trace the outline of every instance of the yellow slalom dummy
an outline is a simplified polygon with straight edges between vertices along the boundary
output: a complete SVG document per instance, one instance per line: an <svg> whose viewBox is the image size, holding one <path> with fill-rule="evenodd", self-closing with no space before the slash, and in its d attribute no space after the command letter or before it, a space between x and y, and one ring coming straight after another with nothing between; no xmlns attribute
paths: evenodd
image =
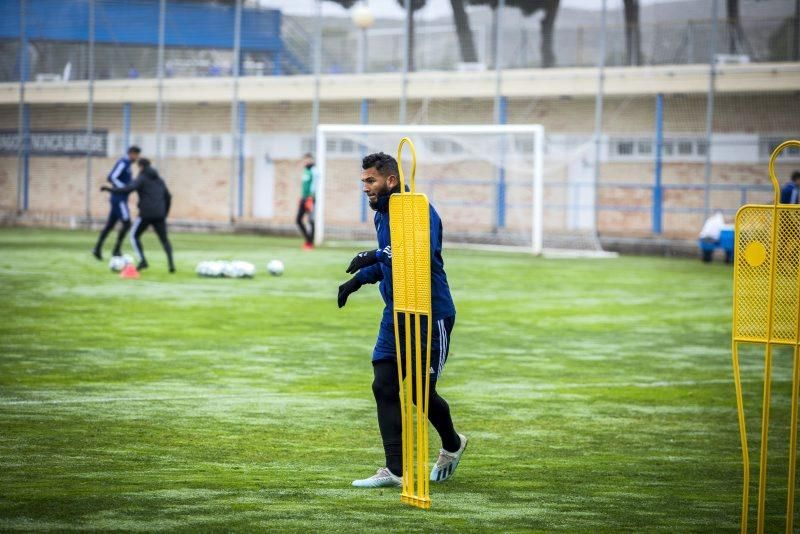
<svg viewBox="0 0 800 534"><path fill-rule="evenodd" d="M431 349L431 328L420 325L429 325L432 317L429 203L426 195L415 192L416 153L412 142L404 136L398 147L397 159L399 170L400 192L392 195L389 203L394 309L394 322L402 420L403 483L400 501L424 509L430 508L428 465L429 444L428 425L428 411L430 368L427 359ZM406 192L402 161L402 149L408 143L411 155L410 192ZM423 327L427 332L424 352L419 333ZM404 339L400 338L397 321L404 321Z"/></svg>
<svg viewBox="0 0 800 534"><path fill-rule="evenodd" d="M786 141L776 148L769 161L769 173L774 189L773 205L747 205L740 208L736 217L735 229L736 235L734 275L732 354L743 462L743 490L741 520L741 532L746 534L748 527L749 486L750 466L744 412L739 357L739 346L744 343L764 345L764 375L759 466L757 517L757 532L764 532L767 466L768 432L770 420L770 404L772 353L775 346L791 347L793 351L793 364L788 476L788 496L786 510L786 533L792 533L797 440L798 392L800 385L800 205L779 204L780 185L775 175L774 163L781 151L790 146L800 147L800 141Z"/></svg>

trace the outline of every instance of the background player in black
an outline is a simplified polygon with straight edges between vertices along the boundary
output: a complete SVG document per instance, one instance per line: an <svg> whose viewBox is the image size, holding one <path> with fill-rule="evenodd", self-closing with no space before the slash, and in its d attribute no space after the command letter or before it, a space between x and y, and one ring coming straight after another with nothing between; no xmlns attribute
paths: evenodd
<svg viewBox="0 0 800 534"><path fill-rule="evenodd" d="M139 199L139 217L133 225L132 244L139 258L139 263L137 267L140 270L148 267L140 239L145 230L152 224L166 253L169 265L169 272L175 273L171 244L167 236L166 219L171 206L171 195L163 180L159 175L155 168L151 167L149 160L143 158L138 161L140 171L137 177L130 185L120 188L101 187L102 190L114 193L137 191Z"/></svg>

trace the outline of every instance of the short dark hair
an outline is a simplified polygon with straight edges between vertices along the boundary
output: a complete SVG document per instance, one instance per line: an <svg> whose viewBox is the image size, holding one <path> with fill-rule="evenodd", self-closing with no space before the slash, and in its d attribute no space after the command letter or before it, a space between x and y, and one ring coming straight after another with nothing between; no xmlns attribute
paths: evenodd
<svg viewBox="0 0 800 534"><path fill-rule="evenodd" d="M143 169L149 168L151 165L151 161L146 158L140 158L137 162L138 166L142 168Z"/></svg>
<svg viewBox="0 0 800 534"><path fill-rule="evenodd" d="M375 168L382 176L387 177L391 175L399 176L398 165L396 159L389 155L382 152L366 155L362 161L362 169L364 170L372 168Z"/></svg>
<svg viewBox="0 0 800 534"><path fill-rule="evenodd" d="M795 171L792 173L791 180L794 181L799 181L800 179L800 171Z"/></svg>
<svg viewBox="0 0 800 534"><path fill-rule="evenodd" d="M142 153L141 152L141 150L139 146L133 145L129 147L127 153L131 153L132 152L138 154Z"/></svg>
<svg viewBox="0 0 800 534"><path fill-rule="evenodd" d="M303 155L304 158L312 158L312 160L314 156L309 152L308 152Z"/></svg>

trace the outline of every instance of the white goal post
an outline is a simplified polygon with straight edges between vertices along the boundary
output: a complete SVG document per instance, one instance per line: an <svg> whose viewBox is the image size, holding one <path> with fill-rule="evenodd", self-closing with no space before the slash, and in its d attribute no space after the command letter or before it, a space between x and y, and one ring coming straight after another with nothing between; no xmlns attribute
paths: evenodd
<svg viewBox="0 0 800 534"><path fill-rule="evenodd" d="M332 238L353 240L374 239L374 229L360 184L361 160L366 154L382 151L394 157L401 137L410 137L418 151L416 179L417 192L425 193L442 216L447 243L461 242L474 245L512 247L529 251L537 255L543 252L544 183L543 179L544 127L539 125L392 125L324 124L318 126L316 134L316 159L317 173L315 216L315 245Z"/></svg>

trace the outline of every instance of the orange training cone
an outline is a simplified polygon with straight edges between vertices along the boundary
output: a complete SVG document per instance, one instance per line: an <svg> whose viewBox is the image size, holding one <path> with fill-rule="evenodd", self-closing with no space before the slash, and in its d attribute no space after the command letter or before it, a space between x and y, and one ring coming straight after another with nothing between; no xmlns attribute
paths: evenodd
<svg viewBox="0 0 800 534"><path fill-rule="evenodd" d="M127 264L120 273L120 278L124 278L139 279L140 275L136 268L133 264Z"/></svg>

